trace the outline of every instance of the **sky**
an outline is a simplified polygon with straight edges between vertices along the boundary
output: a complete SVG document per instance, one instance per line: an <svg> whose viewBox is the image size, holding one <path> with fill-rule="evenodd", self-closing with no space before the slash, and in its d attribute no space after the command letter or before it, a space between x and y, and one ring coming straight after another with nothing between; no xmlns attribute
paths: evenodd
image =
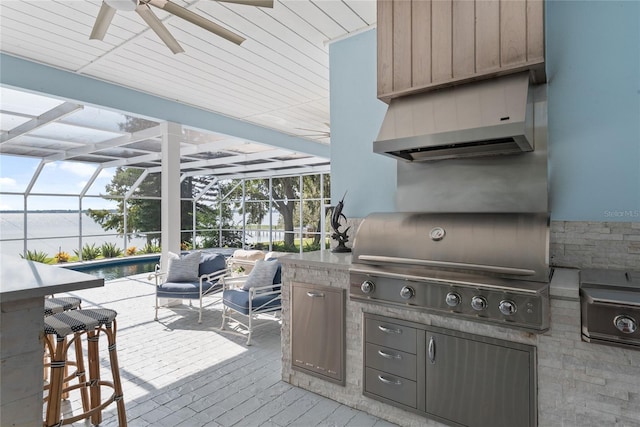
<svg viewBox="0 0 640 427"><path fill-rule="evenodd" d="M33 188L31 193L60 194L69 194L78 195L83 189L95 171L97 166L86 163L68 162L48 162L41 172ZM22 192L26 189L39 165L40 160L15 156L0 155L0 192ZM78 209L78 197L57 197L33 196L28 198L28 210ZM105 192L105 187L111 180L115 172L115 168L103 170L88 191L86 195L98 195ZM24 198L20 195L9 195L1 194L0 199L0 210L24 210ZM112 202L105 201L100 198L85 198L83 202L83 208L108 208L112 206Z"/></svg>
<svg viewBox="0 0 640 427"><path fill-rule="evenodd" d="M32 130L31 136L48 139L74 142L95 143L110 139L122 134L119 124L126 121L126 116L122 113L85 105L82 109L64 117L64 122L54 123ZM0 86L0 128L3 132L12 129L61 105L64 100L22 91ZM88 163L68 162L50 162L45 165L30 193L61 194L70 194L79 195L95 171L98 166ZM0 192L14 192L21 193L25 191L38 167L41 159L0 154ZM33 196L28 198L28 210L68 209L77 210L79 206L78 197L57 197ZM105 187L111 180L116 168L111 168L100 173L87 194L98 195L105 192ZM0 210L24 210L24 199L22 195L12 195L0 194ZM83 208L109 208L114 203L105 201L100 198L88 198L83 200Z"/></svg>

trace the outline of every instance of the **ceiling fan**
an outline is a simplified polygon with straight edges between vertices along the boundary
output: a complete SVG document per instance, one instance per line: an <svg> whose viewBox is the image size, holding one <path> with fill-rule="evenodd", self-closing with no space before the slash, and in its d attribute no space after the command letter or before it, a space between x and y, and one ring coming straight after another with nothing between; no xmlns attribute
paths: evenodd
<svg viewBox="0 0 640 427"><path fill-rule="evenodd" d="M241 36L191 11L168 0L103 0L102 4L91 33L90 39L103 40L109 26L117 10L137 12L148 25L160 38L174 54L184 52L184 50L162 22L153 12L149 5L166 11L232 42L240 45L245 39ZM262 7L273 8L273 0L216 0L231 3Z"/></svg>

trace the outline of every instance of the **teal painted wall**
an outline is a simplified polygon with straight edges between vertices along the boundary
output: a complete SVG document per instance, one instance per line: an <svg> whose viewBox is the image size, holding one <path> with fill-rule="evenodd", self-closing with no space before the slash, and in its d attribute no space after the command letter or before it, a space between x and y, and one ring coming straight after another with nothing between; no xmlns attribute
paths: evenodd
<svg viewBox="0 0 640 427"><path fill-rule="evenodd" d="M337 203L347 191L343 213L348 217L363 217L372 212L395 211L396 165L395 160L373 153L372 142L376 138L388 105L377 99L376 48L376 31L371 30L330 45L330 77L331 139L331 184L332 204Z"/></svg>
<svg viewBox="0 0 640 427"><path fill-rule="evenodd" d="M548 89L549 159L551 218L555 220L584 221L640 221L640 1L546 1L546 42ZM377 135L386 106L375 98L376 64L375 29L332 44L330 50L331 79L332 163L332 193L335 199L341 197L345 189L350 189L345 205L346 216L361 217L371 212L393 210L396 184L394 161L372 153L371 143Z"/></svg>
<svg viewBox="0 0 640 427"><path fill-rule="evenodd" d="M546 6L546 56L548 83L549 147L552 218L556 220L630 221L640 222L640 1L547 1Z"/></svg>

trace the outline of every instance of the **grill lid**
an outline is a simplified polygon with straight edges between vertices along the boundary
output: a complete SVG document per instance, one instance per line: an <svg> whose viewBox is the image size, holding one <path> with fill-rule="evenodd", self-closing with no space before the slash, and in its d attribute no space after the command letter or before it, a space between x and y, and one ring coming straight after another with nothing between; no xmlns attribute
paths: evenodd
<svg viewBox="0 0 640 427"><path fill-rule="evenodd" d="M357 231L353 247L353 263L380 266L394 270L411 269L414 273L422 269L442 269L452 271L470 272L522 280L548 282L550 277L548 258L548 218L547 214L523 213L374 213L365 218Z"/></svg>

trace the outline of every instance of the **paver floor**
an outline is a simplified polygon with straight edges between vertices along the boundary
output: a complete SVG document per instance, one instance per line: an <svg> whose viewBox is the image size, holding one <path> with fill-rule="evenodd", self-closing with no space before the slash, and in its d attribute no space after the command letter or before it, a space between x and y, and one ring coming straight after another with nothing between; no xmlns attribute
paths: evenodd
<svg viewBox="0 0 640 427"><path fill-rule="evenodd" d="M204 313L202 324L197 323L197 310L160 309L158 321L154 321L154 285L144 274L107 282L104 287L68 293L83 299L83 309L99 306L117 310L117 348L123 385L128 424L133 427L266 426L332 426L381 427L394 425L383 420L281 381L280 323L275 320L255 331L251 346L245 346L246 338L220 332L221 315L219 307L208 307ZM118 426L114 404L104 410L102 426ZM70 415L80 408L79 398L72 396L63 406ZM100 348L103 362L103 379L108 379L106 348ZM72 424L77 427L91 425L87 420Z"/></svg>

